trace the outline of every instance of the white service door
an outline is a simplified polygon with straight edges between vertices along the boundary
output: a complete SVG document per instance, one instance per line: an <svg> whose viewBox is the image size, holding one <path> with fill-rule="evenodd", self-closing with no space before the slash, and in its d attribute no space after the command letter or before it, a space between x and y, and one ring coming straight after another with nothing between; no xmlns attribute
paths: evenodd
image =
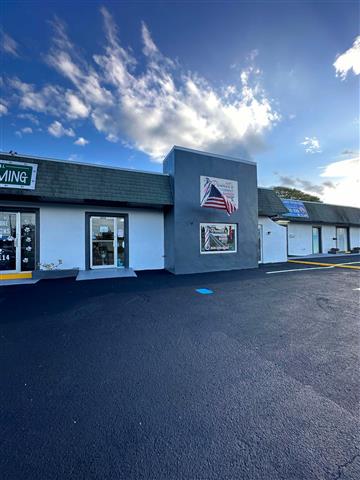
<svg viewBox="0 0 360 480"><path fill-rule="evenodd" d="M336 236L337 240L337 248L341 251L347 251L348 249L348 240L347 229L345 228L339 227L338 226L336 230L337 234Z"/></svg>
<svg viewBox="0 0 360 480"><path fill-rule="evenodd" d="M312 253L315 254L319 254L320 252L320 228L318 227L313 227L312 230Z"/></svg>

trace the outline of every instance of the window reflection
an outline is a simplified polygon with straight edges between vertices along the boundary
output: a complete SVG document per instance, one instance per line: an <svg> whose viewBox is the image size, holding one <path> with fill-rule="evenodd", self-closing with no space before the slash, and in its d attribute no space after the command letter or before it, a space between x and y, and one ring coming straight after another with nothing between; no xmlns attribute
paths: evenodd
<svg viewBox="0 0 360 480"><path fill-rule="evenodd" d="M114 249L113 242L105 242L97 241L93 243L93 266L109 266L114 265Z"/></svg>
<svg viewBox="0 0 360 480"><path fill-rule="evenodd" d="M0 212L0 271L11 271L16 269L16 218L17 218L15 213Z"/></svg>
<svg viewBox="0 0 360 480"><path fill-rule="evenodd" d="M96 216L90 218L91 226L91 240L92 258L91 267L114 267L121 268L125 266L125 252L126 248L125 241L125 221L123 217L94 217Z"/></svg>

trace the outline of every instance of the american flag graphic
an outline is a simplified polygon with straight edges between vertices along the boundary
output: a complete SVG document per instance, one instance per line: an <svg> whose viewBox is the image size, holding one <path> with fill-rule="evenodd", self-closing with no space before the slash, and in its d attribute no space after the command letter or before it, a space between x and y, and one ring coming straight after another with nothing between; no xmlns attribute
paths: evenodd
<svg viewBox="0 0 360 480"><path fill-rule="evenodd" d="M221 210L225 210L229 216L235 211L236 211L236 207L232 201L223 194L221 192L217 186L208 179L204 189L204 194L203 198L201 202L201 207L218 209Z"/></svg>

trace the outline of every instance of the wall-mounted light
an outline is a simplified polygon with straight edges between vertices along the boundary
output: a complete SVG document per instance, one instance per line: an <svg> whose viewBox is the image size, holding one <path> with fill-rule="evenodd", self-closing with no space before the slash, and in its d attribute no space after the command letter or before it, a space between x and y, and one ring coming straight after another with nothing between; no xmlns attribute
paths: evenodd
<svg viewBox="0 0 360 480"><path fill-rule="evenodd" d="M285 226L289 224L291 222L288 220L277 220L274 222L280 225L284 225Z"/></svg>

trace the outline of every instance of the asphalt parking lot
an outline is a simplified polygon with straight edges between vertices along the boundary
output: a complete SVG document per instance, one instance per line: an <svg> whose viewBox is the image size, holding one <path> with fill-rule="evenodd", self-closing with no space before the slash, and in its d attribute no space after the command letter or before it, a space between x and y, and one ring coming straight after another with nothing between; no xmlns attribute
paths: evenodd
<svg viewBox="0 0 360 480"><path fill-rule="evenodd" d="M255 270L181 276L176 277L164 272L143 272L136 278L78 282L70 279L46 281L33 285L0 287L1 444L0 467L1 479L100 479L203 480L222 479L305 480L318 479L360 479L359 365L359 302L360 270L345 268L314 268L310 265L284 264ZM206 295L196 292L202 287L214 292Z"/></svg>

